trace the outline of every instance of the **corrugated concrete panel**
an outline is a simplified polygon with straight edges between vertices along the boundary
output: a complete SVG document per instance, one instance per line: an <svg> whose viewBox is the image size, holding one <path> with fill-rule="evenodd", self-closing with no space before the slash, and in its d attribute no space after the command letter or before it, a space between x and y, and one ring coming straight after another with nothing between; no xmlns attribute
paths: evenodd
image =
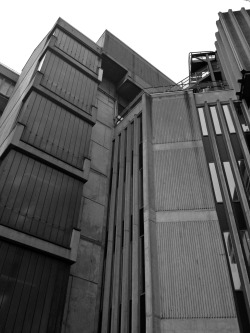
<svg viewBox="0 0 250 333"><path fill-rule="evenodd" d="M173 319L161 320L160 325L161 329L161 333L219 333L239 333L240 331L238 323L237 318L203 318L201 319Z"/></svg>
<svg viewBox="0 0 250 333"><path fill-rule="evenodd" d="M183 149L154 151L154 167L155 189L155 203L156 211L173 210L182 210L205 209L214 208L214 204L212 190L205 159L203 148L187 148Z"/></svg>
<svg viewBox="0 0 250 333"><path fill-rule="evenodd" d="M182 141L189 141L200 140L201 136L198 122L197 113L191 106L191 97L186 93L182 94L178 94L170 96L158 97L154 97L152 100L152 117L153 137L152 139L153 143L162 143Z"/></svg>
<svg viewBox="0 0 250 333"><path fill-rule="evenodd" d="M83 65L87 67L91 70L96 73L97 72L98 64L99 60L97 55L84 45L81 44L74 39L63 31L57 28L53 34L57 37L57 41L55 45L73 58Z"/></svg>
<svg viewBox="0 0 250 333"><path fill-rule="evenodd" d="M21 139L23 141L41 150L78 168L82 169L84 157L88 156L89 143L91 132L91 125L78 117L68 112L68 111L35 92L32 92L22 108L22 122L25 126Z"/></svg>
<svg viewBox="0 0 250 333"><path fill-rule="evenodd" d="M187 221L185 222L175 222L157 223L157 246L159 262L159 279L161 294L161 318L225 318L236 317L228 270L227 269L226 259L221 237L218 221Z"/></svg>
<svg viewBox="0 0 250 333"><path fill-rule="evenodd" d="M1 314L0 329L1 332L18 332L22 333L31 332L60 332L61 323L63 312L63 304L65 296L69 270L69 265L55 259L6 242L0 241L0 316Z"/></svg>
<svg viewBox="0 0 250 333"><path fill-rule="evenodd" d="M0 188L1 192L0 201L0 224L10 227L63 246L69 246L71 238L72 229L77 226L78 217L80 209L80 205L82 186L81 182L61 172L18 152L11 150L1 165Z"/></svg>
<svg viewBox="0 0 250 333"><path fill-rule="evenodd" d="M103 48L104 52L109 55L126 68L140 77L145 81L153 86L165 85L171 85L175 84L174 82L158 70L148 62L130 48L116 37L109 32L110 31L105 31L105 38Z"/></svg>
<svg viewBox="0 0 250 333"><path fill-rule="evenodd" d="M0 120L0 147L4 141L11 131L15 125L16 120L18 116L21 105L25 94L25 90L30 82L36 70L38 61L45 46L47 39L47 35L34 51L27 62L23 69L21 74L15 86L15 88L11 98Z"/></svg>
<svg viewBox="0 0 250 333"><path fill-rule="evenodd" d="M44 75L41 84L48 89L52 91L59 96L64 99L86 112L90 113L92 105L94 105L96 97L97 89L98 84L92 79L88 76L75 68L71 65L52 53L48 51L45 58L43 70Z"/></svg>

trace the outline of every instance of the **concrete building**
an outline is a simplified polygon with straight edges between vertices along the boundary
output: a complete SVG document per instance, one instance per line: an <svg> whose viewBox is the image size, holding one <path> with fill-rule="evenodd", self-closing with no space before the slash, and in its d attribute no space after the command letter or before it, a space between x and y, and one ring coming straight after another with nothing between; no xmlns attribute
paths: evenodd
<svg viewBox="0 0 250 333"><path fill-rule="evenodd" d="M3 111L0 123L0 332L127 333L152 332L177 333L245 333L250 331L250 287L249 283L250 241L250 177L250 93L250 11L242 10L235 12L219 13L216 50L189 53L189 77L177 84L158 70L107 30L95 44L61 18L34 51L19 76L0 65L0 104Z"/></svg>

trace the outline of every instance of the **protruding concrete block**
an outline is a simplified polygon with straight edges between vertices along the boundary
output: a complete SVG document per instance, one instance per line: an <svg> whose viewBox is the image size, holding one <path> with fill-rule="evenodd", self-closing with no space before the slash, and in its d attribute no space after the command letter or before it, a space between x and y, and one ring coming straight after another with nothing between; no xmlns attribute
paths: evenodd
<svg viewBox="0 0 250 333"><path fill-rule="evenodd" d="M97 245L87 241L81 239L80 242L78 250L77 262L71 268L71 274L75 276L79 277L92 282L98 283L99 277L100 256L101 254L101 247Z"/></svg>
<svg viewBox="0 0 250 333"><path fill-rule="evenodd" d="M101 241L102 236L102 232L104 221L104 206L101 205L97 203L87 199L85 199L84 202L82 215L81 224L81 234L85 236L96 240Z"/></svg>

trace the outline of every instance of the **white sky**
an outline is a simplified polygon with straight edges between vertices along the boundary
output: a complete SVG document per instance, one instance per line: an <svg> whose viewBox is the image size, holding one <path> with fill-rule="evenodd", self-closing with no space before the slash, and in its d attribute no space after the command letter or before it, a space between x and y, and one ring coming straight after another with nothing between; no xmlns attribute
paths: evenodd
<svg viewBox="0 0 250 333"><path fill-rule="evenodd" d="M188 76L188 52L214 50L215 32L217 31L216 22L218 18L218 12L225 12L229 9L239 10L243 7L250 10L250 2L242 0L165 0L126 0L122 1L116 0L68 0L44 0L40 1L30 0L2 0L0 8L1 12L0 27L0 62L15 70L20 72L34 49L51 28L59 17L65 20L91 39L96 42L103 32L107 29L173 80L177 82Z"/></svg>

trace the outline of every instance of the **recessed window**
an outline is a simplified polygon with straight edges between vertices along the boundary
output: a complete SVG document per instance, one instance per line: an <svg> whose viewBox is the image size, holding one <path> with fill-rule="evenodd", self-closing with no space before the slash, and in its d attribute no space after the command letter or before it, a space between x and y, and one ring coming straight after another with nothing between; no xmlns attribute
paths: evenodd
<svg viewBox="0 0 250 333"><path fill-rule="evenodd" d="M217 204L218 203L223 202L220 188L217 174L216 170L215 165L214 163L209 163L209 167L212 181L214 191Z"/></svg>
<svg viewBox="0 0 250 333"><path fill-rule="evenodd" d="M222 133L221 130L218 117L216 108L215 106L211 106L210 109L213 121L215 132L216 134L220 134Z"/></svg>
<svg viewBox="0 0 250 333"><path fill-rule="evenodd" d="M229 189L231 197L233 201L238 201L238 196L234 179L230 163L228 162L223 162L225 172Z"/></svg>
<svg viewBox="0 0 250 333"><path fill-rule="evenodd" d="M201 126L202 132L203 135L206 136L208 135L208 133L205 119L204 112L203 108L198 108L198 112Z"/></svg>
<svg viewBox="0 0 250 333"><path fill-rule="evenodd" d="M235 257L234 251L231 239L229 232L225 232L223 233L224 237L226 246L227 254L230 266L231 274L232 274L232 278L235 290L241 290L241 284L238 269L236 262Z"/></svg>
<svg viewBox="0 0 250 333"><path fill-rule="evenodd" d="M235 129L231 116L230 112L229 107L228 105L223 105L223 109L225 117L227 122L228 128L230 133L235 133Z"/></svg>

